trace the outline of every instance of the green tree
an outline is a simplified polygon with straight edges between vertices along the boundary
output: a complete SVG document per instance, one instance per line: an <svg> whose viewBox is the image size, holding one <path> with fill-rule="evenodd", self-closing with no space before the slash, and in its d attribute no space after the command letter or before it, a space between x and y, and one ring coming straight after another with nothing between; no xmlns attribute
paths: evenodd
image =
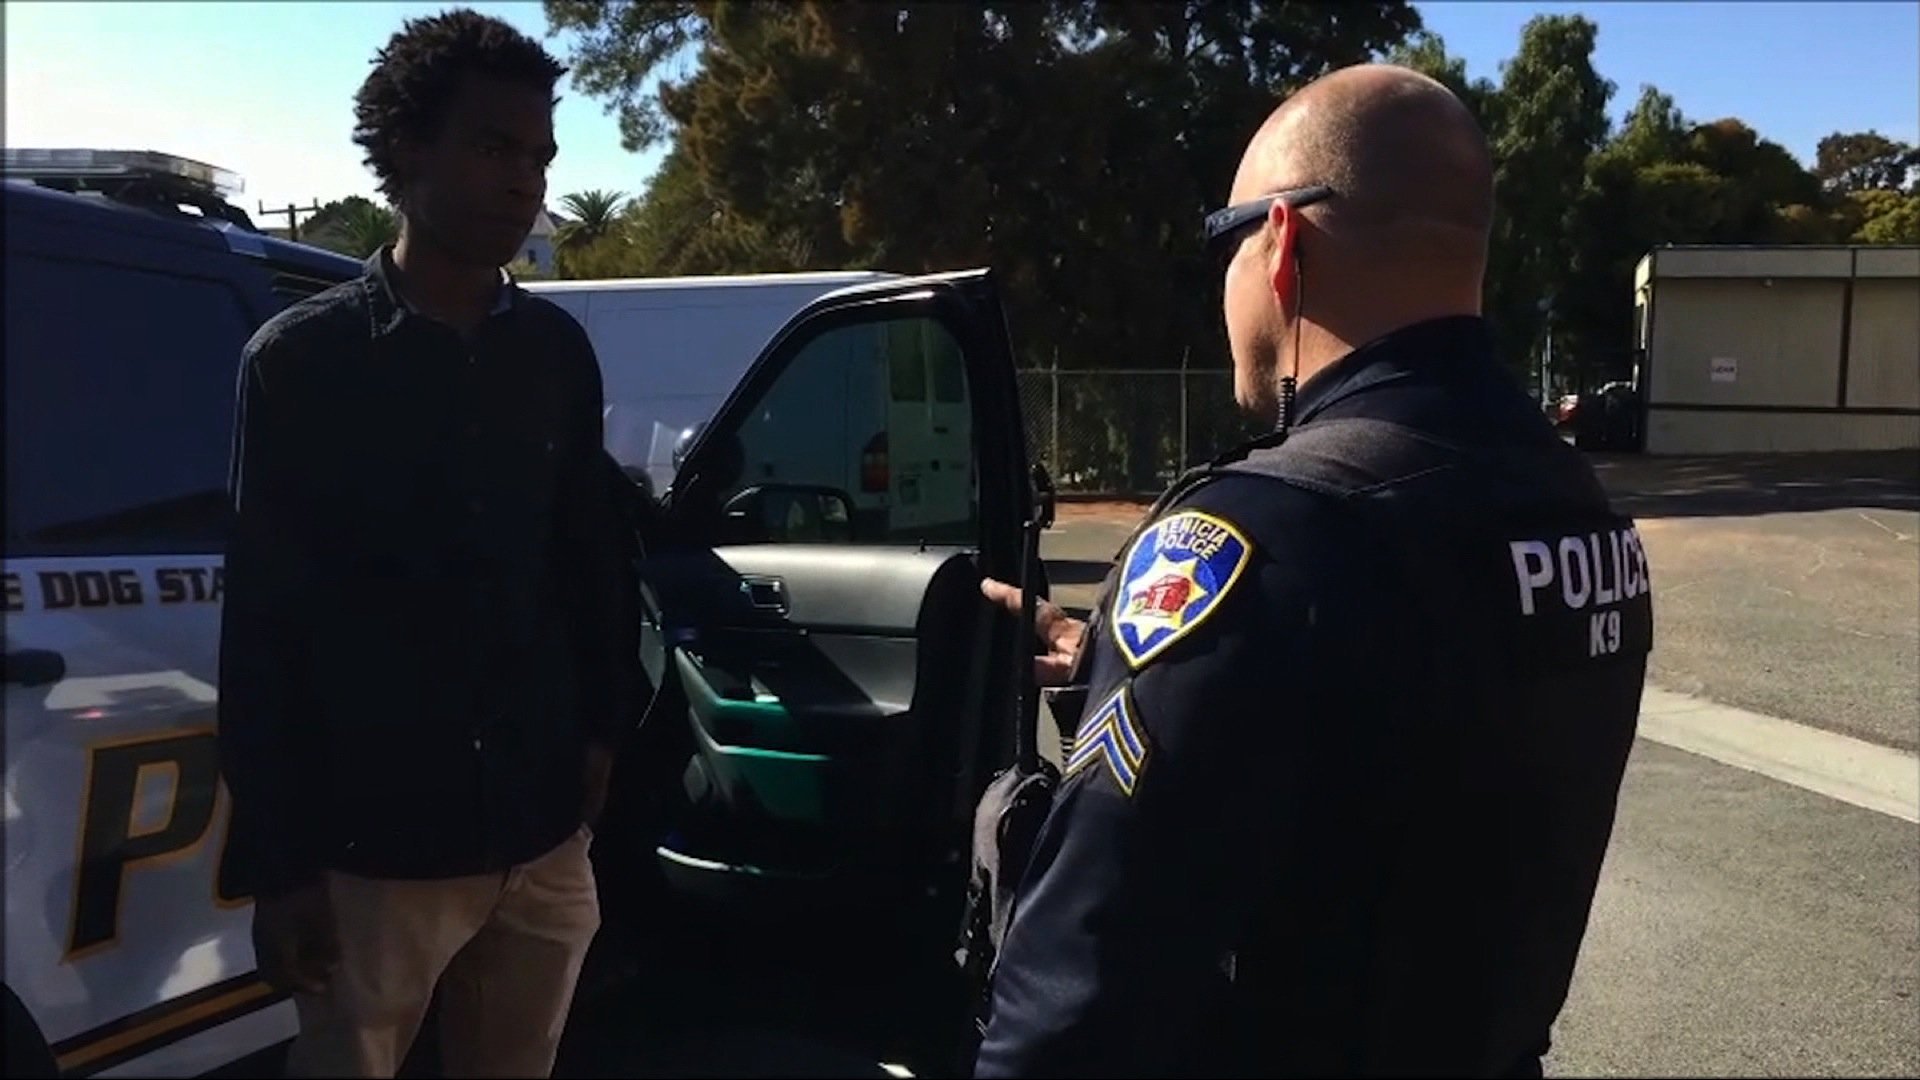
<svg viewBox="0 0 1920 1080"><path fill-rule="evenodd" d="M1841 194L1878 189L1899 191L1909 186L1911 174L1920 166L1920 151L1909 145L1886 137L1875 131L1859 133L1835 132L1821 139L1816 150L1815 176L1832 191Z"/></svg>
<svg viewBox="0 0 1920 1080"><path fill-rule="evenodd" d="M1858 244L1920 244L1920 196L1882 188L1871 188L1848 193L1847 203L1840 212L1841 227L1849 230L1848 241Z"/></svg>
<svg viewBox="0 0 1920 1080"><path fill-rule="evenodd" d="M1583 16L1538 16L1525 24L1517 54L1503 66L1499 95L1501 124L1493 135L1498 213L1491 248L1487 311L1500 335L1505 360L1518 372L1534 373L1548 320L1542 301L1557 305L1586 257L1578 224L1590 157L1605 143L1610 127L1606 106L1615 86L1596 72L1592 60L1598 27Z"/></svg>
<svg viewBox="0 0 1920 1080"><path fill-rule="evenodd" d="M1620 129L1604 152L1635 167L1680 160L1685 156L1692 127L1671 97L1650 84L1643 84L1639 99L1626 116Z"/></svg>
<svg viewBox="0 0 1920 1080"><path fill-rule="evenodd" d="M399 231L399 219L391 209L361 196L351 196L323 205L303 228L301 237L304 242L362 259L368 258L381 247L396 242Z"/></svg>
<svg viewBox="0 0 1920 1080"><path fill-rule="evenodd" d="M1724 118L1697 126L1690 136L1687 152L1682 160L1698 164L1728 181L1719 226L1706 240L1716 243L1765 243L1777 239L1779 207L1817 204L1823 199L1820 181L1779 144L1760 138L1752 128L1736 118Z"/></svg>
<svg viewBox="0 0 1920 1080"><path fill-rule="evenodd" d="M559 227L554 238L556 251L593 244L609 235L617 225L621 208L626 201L625 193L595 189L566 195L559 201L571 219Z"/></svg>
<svg viewBox="0 0 1920 1080"><path fill-rule="evenodd" d="M1848 242L1849 235L1839 213L1824 209L1819 205L1795 204L1777 208L1771 236L1778 243L1793 245L1806 244L1832 244Z"/></svg>
<svg viewBox="0 0 1920 1080"><path fill-rule="evenodd" d="M708 193L689 154L677 147L666 154L645 195L631 204L627 229L630 245L635 275L669 276L683 274L708 274L750 269L791 270L806 268L797 248L784 248L768 235L767 230L749 221Z"/></svg>

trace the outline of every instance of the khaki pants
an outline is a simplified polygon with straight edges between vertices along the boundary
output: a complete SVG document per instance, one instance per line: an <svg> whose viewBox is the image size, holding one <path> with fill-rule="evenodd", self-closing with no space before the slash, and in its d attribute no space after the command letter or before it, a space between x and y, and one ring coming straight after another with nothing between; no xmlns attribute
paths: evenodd
<svg viewBox="0 0 1920 1080"><path fill-rule="evenodd" d="M288 1077L393 1077L417 1035L437 985L440 993L440 1028L444 1075L452 1077L548 1077L551 1071L584 957L600 923L597 893L588 853L590 833L584 828L547 854L504 873L442 880L376 880L340 873L328 874L328 888L339 935L340 965L323 994L294 996L301 1029L288 1056Z"/></svg>

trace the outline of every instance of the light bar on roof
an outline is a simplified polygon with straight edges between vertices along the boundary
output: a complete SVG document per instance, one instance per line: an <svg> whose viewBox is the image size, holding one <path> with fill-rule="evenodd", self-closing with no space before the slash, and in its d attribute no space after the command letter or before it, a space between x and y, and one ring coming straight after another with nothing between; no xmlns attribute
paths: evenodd
<svg viewBox="0 0 1920 1080"><path fill-rule="evenodd" d="M244 192L244 181L238 174L221 168L178 156L148 151L79 149L27 149L7 148L4 153L4 170L7 177L31 179L56 179L170 177L213 191L225 198Z"/></svg>

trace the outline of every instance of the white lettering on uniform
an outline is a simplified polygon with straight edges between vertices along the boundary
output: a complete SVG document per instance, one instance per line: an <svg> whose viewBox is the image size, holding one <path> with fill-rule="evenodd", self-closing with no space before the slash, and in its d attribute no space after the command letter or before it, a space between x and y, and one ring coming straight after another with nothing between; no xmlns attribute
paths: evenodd
<svg viewBox="0 0 1920 1080"><path fill-rule="evenodd" d="M1522 614L1530 616L1535 613L1534 592L1549 585L1553 579L1552 550L1544 543L1532 540L1510 541L1510 549L1514 565Z"/></svg>
<svg viewBox="0 0 1920 1080"><path fill-rule="evenodd" d="M1569 610L1610 605L1646 594L1650 588L1646 553L1635 527L1600 533L1562 536L1555 541L1527 540L1508 541L1522 615L1536 615L1541 592L1552 589L1557 577L1562 599Z"/></svg>
<svg viewBox="0 0 1920 1080"><path fill-rule="evenodd" d="M1618 609L1595 613L1590 618L1589 650L1590 658L1617 653L1621 643L1621 616Z"/></svg>
<svg viewBox="0 0 1920 1080"><path fill-rule="evenodd" d="M1613 580L1611 588L1606 584L1604 570L1607 562L1603 555L1603 547L1598 533L1590 533L1588 539L1588 546L1594 571L1594 602L1599 605L1611 604L1619 600L1620 574L1617 558L1613 565Z"/></svg>
<svg viewBox="0 0 1920 1080"><path fill-rule="evenodd" d="M1565 536L1559 542L1560 572L1563 598L1568 608L1576 610L1587 605L1592 593L1592 571L1586 547L1578 536ZM1576 590L1574 582L1576 564L1578 568L1579 585Z"/></svg>

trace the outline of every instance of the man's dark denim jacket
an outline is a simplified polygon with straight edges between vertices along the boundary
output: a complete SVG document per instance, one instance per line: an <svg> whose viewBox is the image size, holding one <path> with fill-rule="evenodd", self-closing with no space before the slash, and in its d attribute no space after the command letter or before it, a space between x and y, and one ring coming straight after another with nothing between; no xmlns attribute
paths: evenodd
<svg viewBox="0 0 1920 1080"><path fill-rule="evenodd" d="M564 311L505 282L500 305L470 337L409 309L395 289L389 252L370 258L363 276L291 307L258 330L241 358L218 712L223 772L235 800L228 887L270 894L310 881L327 868L380 877L432 878L498 871L549 851L582 823L586 742L615 743L639 709L632 545L602 443L602 384L587 335Z"/></svg>

